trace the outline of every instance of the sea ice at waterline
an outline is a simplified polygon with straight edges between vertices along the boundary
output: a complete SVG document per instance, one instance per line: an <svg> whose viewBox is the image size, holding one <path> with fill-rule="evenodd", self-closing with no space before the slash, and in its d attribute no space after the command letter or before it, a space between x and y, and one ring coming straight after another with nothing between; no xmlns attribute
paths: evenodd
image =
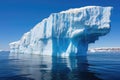
<svg viewBox="0 0 120 80"><path fill-rule="evenodd" d="M101 36L103 36L110 32L110 23L111 7L92 6L86 6L86 7L71 9L57 13L52 13L49 17L44 19L39 23L32 29L28 32L24 34L22 38L18 41L10 43L10 48L12 53L24 53L44 55L57 56L73 56L78 55L76 56L82 55L86 55L86 52L88 48L88 44L93 43Z"/></svg>

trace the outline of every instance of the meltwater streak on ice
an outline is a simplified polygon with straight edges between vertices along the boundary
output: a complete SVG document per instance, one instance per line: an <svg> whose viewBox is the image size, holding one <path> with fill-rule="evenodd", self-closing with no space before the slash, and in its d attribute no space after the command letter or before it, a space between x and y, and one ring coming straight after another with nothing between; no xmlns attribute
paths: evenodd
<svg viewBox="0 0 120 80"><path fill-rule="evenodd" d="M74 56L85 55L86 52L88 48L88 44L90 43L94 43L99 37L100 36L106 35L110 30L110 23L111 7L90 6L85 7L72 9L58 13L54 13L52 14L47 18L43 20L39 23L32 29L28 32L24 34L22 38L18 41L16 42L10 43L11 52L16 53L22 53L37 54L41 55L60 56ZM82 54L83 52L84 54Z"/></svg>

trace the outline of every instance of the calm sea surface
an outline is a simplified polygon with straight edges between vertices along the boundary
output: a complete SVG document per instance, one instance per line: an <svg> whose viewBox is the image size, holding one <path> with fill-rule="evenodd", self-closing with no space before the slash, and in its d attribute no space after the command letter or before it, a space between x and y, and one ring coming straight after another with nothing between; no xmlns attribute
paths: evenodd
<svg viewBox="0 0 120 80"><path fill-rule="evenodd" d="M92 53L87 55L89 56L85 57L77 57L63 58L59 57L41 56L37 55L19 54L11 54L7 52L1 52L0 55L0 80L120 80L120 53Z"/></svg>

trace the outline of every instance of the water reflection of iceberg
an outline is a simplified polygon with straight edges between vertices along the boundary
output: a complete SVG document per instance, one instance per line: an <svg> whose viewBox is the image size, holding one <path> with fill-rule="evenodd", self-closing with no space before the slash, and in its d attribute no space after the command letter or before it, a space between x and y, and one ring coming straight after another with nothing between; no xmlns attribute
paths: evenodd
<svg viewBox="0 0 120 80"><path fill-rule="evenodd" d="M11 57L9 58L13 59L17 59L17 60L12 62L12 65L14 65L16 69L19 69L19 72L15 74L20 75L30 74L25 76L24 77L30 78L36 80L100 80L94 75L95 74L88 71L88 67L89 65L86 57L84 56L65 58L58 57L42 56L35 55L19 54L14 54L9 56Z"/></svg>
<svg viewBox="0 0 120 80"><path fill-rule="evenodd" d="M15 64L17 69L18 67L20 70L21 71L17 74L31 74L26 76L27 77L29 77L35 80L44 80L45 77L45 79L46 80L50 80L49 77L50 76L44 77L47 75L50 75L51 65L52 67L51 62L52 64L52 58L47 56L32 55L22 54L14 54L10 55L10 58L18 59L18 61L14 61L13 64L14 66Z"/></svg>
<svg viewBox="0 0 120 80"><path fill-rule="evenodd" d="M78 56L80 57L70 57L69 59L67 58L62 59L64 58L53 58L52 61L53 62L52 65L52 80L101 80L95 76L94 73L89 72L88 69L89 63L88 65L87 57L83 56Z"/></svg>

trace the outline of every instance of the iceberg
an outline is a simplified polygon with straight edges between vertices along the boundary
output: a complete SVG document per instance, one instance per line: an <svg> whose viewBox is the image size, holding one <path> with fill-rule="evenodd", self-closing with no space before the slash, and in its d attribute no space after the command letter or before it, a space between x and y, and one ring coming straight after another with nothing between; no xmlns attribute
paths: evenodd
<svg viewBox="0 0 120 80"><path fill-rule="evenodd" d="M110 32L110 19L111 11L112 7L91 6L90 6L85 6L87 7L77 8L71 9L57 13L52 13L49 17L44 19L39 23L32 29L28 32L24 34L22 38L18 41L10 43L10 52L13 53L18 53L35 54L43 55L58 56L77 56L86 55L86 51L88 50L88 46L90 43L94 43L100 36L103 36Z"/></svg>

